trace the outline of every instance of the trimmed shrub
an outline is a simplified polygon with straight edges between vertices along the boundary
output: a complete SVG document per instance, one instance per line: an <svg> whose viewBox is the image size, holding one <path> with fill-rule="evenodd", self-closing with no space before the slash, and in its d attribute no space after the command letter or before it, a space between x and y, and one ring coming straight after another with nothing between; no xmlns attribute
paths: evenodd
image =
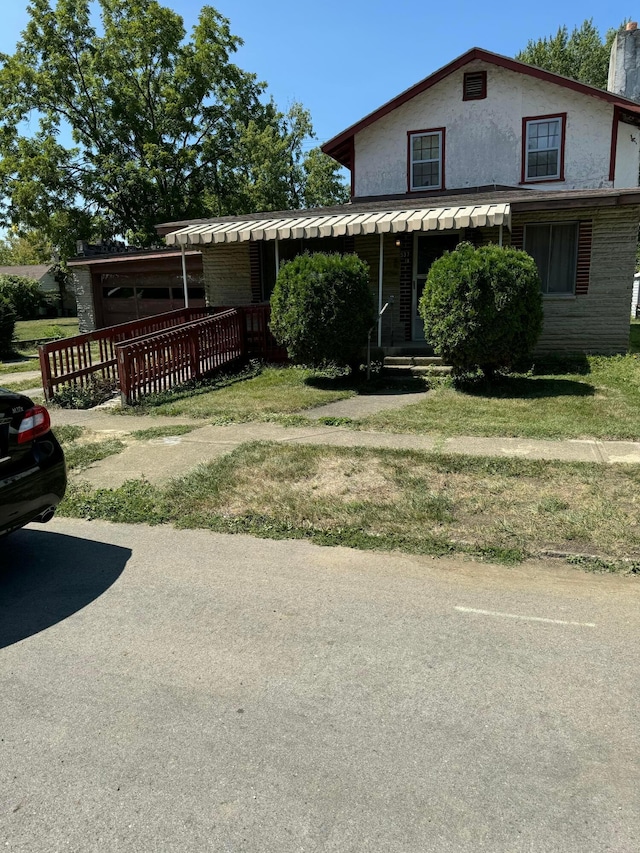
<svg viewBox="0 0 640 853"><path fill-rule="evenodd" d="M13 350L15 323L16 319L13 307L9 301L0 295L0 356L6 356L11 354Z"/></svg>
<svg viewBox="0 0 640 853"><path fill-rule="evenodd" d="M277 341L286 347L290 358L297 363L319 367L329 362L358 369L361 351L367 340L367 334L375 319L373 297L370 290L368 265L356 256L320 253L312 254L306 253L285 264L280 270L271 299L271 329Z"/></svg>
<svg viewBox="0 0 640 853"><path fill-rule="evenodd" d="M451 252L436 260L431 267L419 305L419 312L424 321L426 338L445 361L451 364L457 373L472 371L479 367L488 378L499 368L510 368L530 354L542 330L543 314L539 275L534 260L524 251L489 245L475 249L470 243L461 243Z"/></svg>
<svg viewBox="0 0 640 853"><path fill-rule="evenodd" d="M40 315L40 309L48 306L49 302L40 289L38 282L34 279L15 275L0 275L0 295L11 303L15 312L17 319L24 320L37 319Z"/></svg>

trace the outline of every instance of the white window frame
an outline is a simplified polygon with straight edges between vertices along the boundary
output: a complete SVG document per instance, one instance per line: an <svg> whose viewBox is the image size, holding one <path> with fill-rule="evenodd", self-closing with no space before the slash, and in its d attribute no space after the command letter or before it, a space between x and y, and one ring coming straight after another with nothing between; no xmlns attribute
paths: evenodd
<svg viewBox="0 0 640 853"><path fill-rule="evenodd" d="M555 115L553 116L543 117L526 120L525 161L524 178L525 182L542 182L552 180L560 180L562 176L562 163L564 139L563 136L564 124L562 115ZM529 150L529 143L530 129L535 125L556 122L558 126L558 144L557 148L548 148ZM557 161L557 169L555 174L542 175L529 175L529 155L531 154L548 152L556 149L558 154Z"/></svg>
<svg viewBox="0 0 640 853"><path fill-rule="evenodd" d="M422 190L438 190L443 188L443 170L444 154L443 150L444 144L444 133L442 129L434 130L412 132L409 133L409 188L411 192ZM417 138L429 137L432 136L438 136L438 142L439 156L436 158L421 160L414 159L413 154L413 141ZM414 166L425 163L433 163L437 162L439 166L439 183L428 185L414 185Z"/></svg>

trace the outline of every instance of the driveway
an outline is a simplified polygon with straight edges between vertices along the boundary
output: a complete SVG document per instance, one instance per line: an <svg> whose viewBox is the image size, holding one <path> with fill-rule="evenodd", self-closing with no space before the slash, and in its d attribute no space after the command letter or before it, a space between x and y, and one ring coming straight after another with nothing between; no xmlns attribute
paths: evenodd
<svg viewBox="0 0 640 853"><path fill-rule="evenodd" d="M14 851L146 851L230 851L418 853L546 853L559 851L628 853L640 849L640 733L637 710L640 697L640 587L634 579L591 575L554 565L528 564L515 568L317 547L301 541L279 542L190 531L58 519L45 527L33 526L0 543L0 849Z"/></svg>

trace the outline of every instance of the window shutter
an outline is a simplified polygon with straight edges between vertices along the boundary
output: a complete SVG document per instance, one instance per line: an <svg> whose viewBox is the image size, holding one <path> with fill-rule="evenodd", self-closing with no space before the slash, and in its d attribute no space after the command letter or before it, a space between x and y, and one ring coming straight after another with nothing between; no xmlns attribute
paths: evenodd
<svg viewBox="0 0 640 853"><path fill-rule="evenodd" d="M524 227L521 225L513 225L511 232L511 245L513 249L523 250L524 232Z"/></svg>
<svg viewBox="0 0 640 853"><path fill-rule="evenodd" d="M468 72L464 74L463 83L463 100L475 100L487 98L487 76L486 71L481 71L477 72Z"/></svg>
<svg viewBox="0 0 640 853"><path fill-rule="evenodd" d="M260 250L258 242L254 241L250 241L249 247L250 263L250 282L252 298L252 303L260 303L263 299L261 277Z"/></svg>
<svg viewBox="0 0 640 853"><path fill-rule="evenodd" d="M576 289L575 290L576 296L586 295L588 292L590 273L591 251L592 245L592 220L579 221L578 247L577 256Z"/></svg>

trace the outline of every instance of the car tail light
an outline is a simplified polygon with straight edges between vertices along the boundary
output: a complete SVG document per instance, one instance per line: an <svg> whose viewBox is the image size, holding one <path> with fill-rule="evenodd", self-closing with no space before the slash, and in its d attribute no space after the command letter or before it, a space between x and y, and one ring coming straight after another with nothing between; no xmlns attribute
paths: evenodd
<svg viewBox="0 0 640 853"><path fill-rule="evenodd" d="M49 431L51 423L49 414L46 408L40 406L36 406L24 412L22 421L19 428L17 437L18 443L26 443L43 434Z"/></svg>

